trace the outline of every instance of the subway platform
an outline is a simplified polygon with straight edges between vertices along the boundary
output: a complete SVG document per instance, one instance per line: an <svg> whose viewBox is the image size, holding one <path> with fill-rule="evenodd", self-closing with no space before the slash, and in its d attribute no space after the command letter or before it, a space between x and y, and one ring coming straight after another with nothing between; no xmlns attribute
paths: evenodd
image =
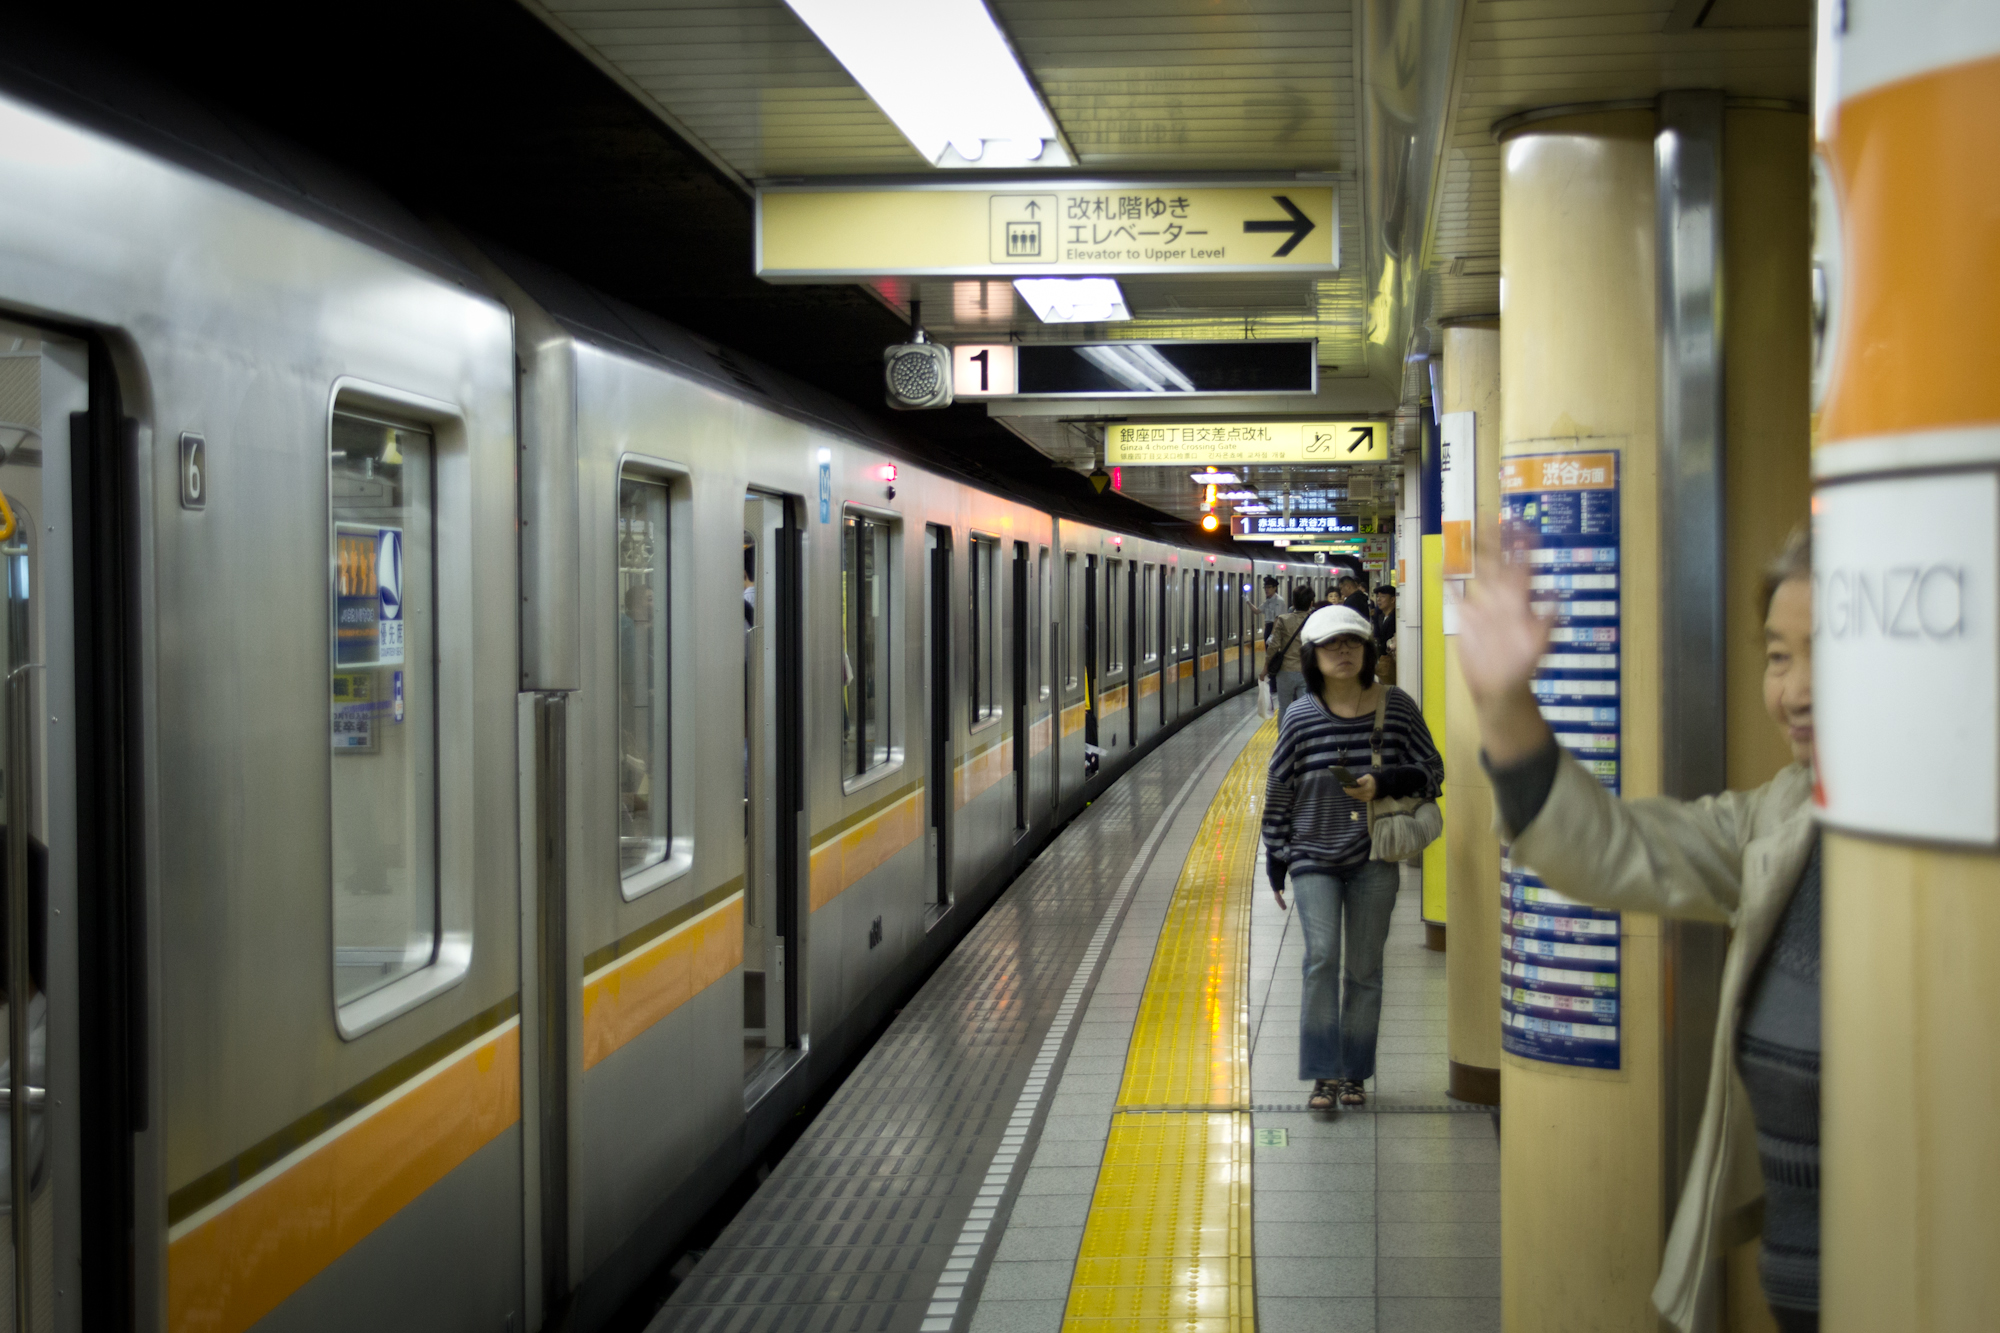
<svg viewBox="0 0 2000 1333"><path fill-rule="evenodd" d="M1499 1328L1498 1134L1489 1113L1446 1095L1444 956L1425 950L1414 881L1400 894L1389 943L1378 1069L1366 1109L1313 1114L1295 1072L1302 939L1265 884L1258 833L1265 764L1276 732L1244 697L1194 722L1101 796L1029 867L915 997L649 1326L660 1333L1053 1333L1474 1330Z"/></svg>

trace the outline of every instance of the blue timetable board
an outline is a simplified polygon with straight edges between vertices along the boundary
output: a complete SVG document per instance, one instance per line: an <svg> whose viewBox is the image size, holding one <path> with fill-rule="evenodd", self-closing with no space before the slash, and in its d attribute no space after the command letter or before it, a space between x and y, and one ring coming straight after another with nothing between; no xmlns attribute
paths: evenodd
<svg viewBox="0 0 2000 1333"><path fill-rule="evenodd" d="M1597 451L1510 456L1501 463L1501 521L1508 560L1530 566L1531 598L1551 620L1551 641L1533 688L1557 740L1613 793L1621 791L1621 670L1619 454ZM1581 904L1548 887L1527 867L1517 865L1502 851L1502 1049L1528 1059L1601 1069L1621 1068L1621 914Z"/></svg>

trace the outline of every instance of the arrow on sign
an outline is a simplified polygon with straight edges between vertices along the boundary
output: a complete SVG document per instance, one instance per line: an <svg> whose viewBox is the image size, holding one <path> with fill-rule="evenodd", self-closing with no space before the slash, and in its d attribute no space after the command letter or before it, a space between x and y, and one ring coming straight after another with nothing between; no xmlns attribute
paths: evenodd
<svg viewBox="0 0 2000 1333"><path fill-rule="evenodd" d="M1039 212L1039 206L1037 201L1030 199L1025 206L1025 211L1033 216Z"/></svg>
<svg viewBox="0 0 2000 1333"><path fill-rule="evenodd" d="M1351 453L1369 446L1372 442L1372 426L1362 426L1350 427L1353 439L1348 447L1347 452Z"/></svg>
<svg viewBox="0 0 2000 1333"><path fill-rule="evenodd" d="M1274 200L1285 210L1289 217L1287 221L1246 221L1243 225L1245 234L1264 233L1290 233L1289 238L1274 253L1273 257L1284 257L1293 251L1301 241L1315 229L1316 224L1286 196L1273 196Z"/></svg>

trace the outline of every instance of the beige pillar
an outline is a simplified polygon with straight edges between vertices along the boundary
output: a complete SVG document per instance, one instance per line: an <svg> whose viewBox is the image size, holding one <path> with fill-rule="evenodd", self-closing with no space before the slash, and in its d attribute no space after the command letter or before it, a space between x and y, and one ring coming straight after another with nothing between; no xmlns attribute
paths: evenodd
<svg viewBox="0 0 2000 1333"><path fill-rule="evenodd" d="M1447 915L1452 931L1447 952L1449 1091L1454 1098L1491 1105L1500 1100L1500 1020L1499 843L1493 831L1491 787L1481 766L1476 722L1459 663L1456 635L1444 637L1446 709L1445 761L1452 797L1446 808ZM1500 336L1498 319L1451 321L1443 330L1442 413L1474 412L1478 521L1482 528L1497 522L1499 499L1497 465L1500 443Z"/></svg>
<svg viewBox="0 0 2000 1333"><path fill-rule="evenodd" d="M1643 798L1660 790L1658 622L1643 611L1658 604L1657 389L1653 115L1640 110L1533 122L1503 143L1501 214L1503 306L1501 331L1502 455L1616 448L1621 466L1622 727L1624 795ZM1501 1055L1503 1118L1501 1153L1503 1327L1513 1333L1656 1333L1650 1294L1664 1237L1659 920L1628 912L1620 936L1621 1069L1583 1069Z"/></svg>
<svg viewBox="0 0 2000 1333"><path fill-rule="evenodd" d="M1621 455L1622 789L1628 799L1660 794L1663 784L1661 509L1654 115L1625 111L1530 122L1505 141L1502 186L1502 455L1613 448ZM1706 1078L1706 1068L1664 1069L1673 988L1658 918L1628 912L1621 923L1621 1069L1587 1070L1502 1055L1503 1321L1519 1333L1657 1329L1650 1298L1667 1225L1679 1192L1669 1118L1676 1082ZM1723 132L1724 551L1726 768L1730 787L1752 787L1769 779L1789 758L1761 705L1760 570L1806 511L1808 312L1806 122L1797 112L1729 110ZM1755 1246L1728 1257L1719 1324L1735 1333L1770 1327L1755 1281Z"/></svg>
<svg viewBox="0 0 2000 1333"><path fill-rule="evenodd" d="M1834 270L1836 344L1813 463L1818 488L1815 562L1822 589L1815 663L1821 764L1829 822L1854 832L1826 835L1823 943L1822 1327L1830 1333L1923 1333L1992 1328L2000 1317L2000 861L1991 832L1962 817L1919 838L1871 828L1869 816L1911 790L1892 764L1871 765L1842 735L1866 710L1837 711L1838 681L1894 672L1884 685L1922 776L1923 792L1967 791L1991 780L1997 750L1989 685L1978 684L1995 622L1993 473L2000 468L2000 260L1992 228L2000 203L2000 24L1991 8L1914 0L1897 6L1850 6L1839 46L1839 106L1825 149L1840 182L1840 227L1822 251ZM1856 576L1861 558L1877 568L1957 569L1969 594L1963 633L1890 636L1854 625L1835 635L1830 579ZM1895 495L1926 476L1931 486L1978 497L1978 513L1946 521ZM1882 514L1881 539L1857 550L1868 508ZM1843 491L1848 515L1825 527Z"/></svg>

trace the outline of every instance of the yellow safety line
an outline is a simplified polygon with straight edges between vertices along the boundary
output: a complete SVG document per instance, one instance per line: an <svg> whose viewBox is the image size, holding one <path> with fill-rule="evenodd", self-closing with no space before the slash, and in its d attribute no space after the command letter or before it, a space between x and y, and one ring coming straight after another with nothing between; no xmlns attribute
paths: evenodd
<svg viewBox="0 0 2000 1333"><path fill-rule="evenodd" d="M1179 880L1149 973L1070 1290L1064 1333L1253 1333L1250 1074L1248 1035L1248 943L1257 833L1269 754L1276 740L1276 719L1259 728L1229 772L1200 826Z"/></svg>

